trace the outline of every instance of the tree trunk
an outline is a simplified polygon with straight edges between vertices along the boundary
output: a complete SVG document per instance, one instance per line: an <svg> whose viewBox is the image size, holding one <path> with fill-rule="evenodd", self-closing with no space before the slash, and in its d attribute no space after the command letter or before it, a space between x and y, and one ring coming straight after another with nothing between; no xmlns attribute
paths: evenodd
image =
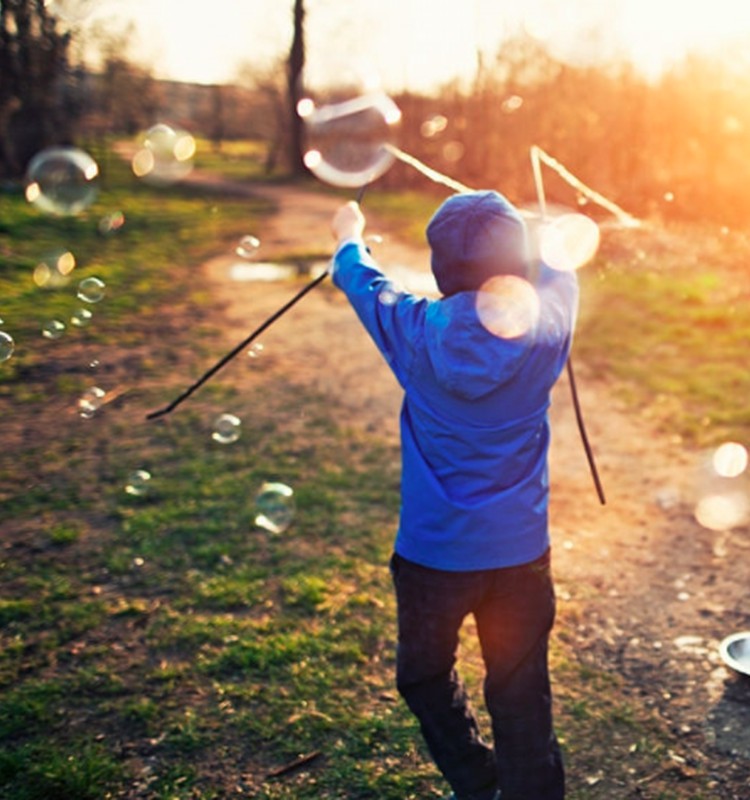
<svg viewBox="0 0 750 800"><path fill-rule="evenodd" d="M294 33L288 60L288 116L290 128L289 147L289 161L292 174L299 177L307 174L308 170L303 161L304 124L297 112L297 105L303 94L302 76L305 60L304 29L304 0L294 0L293 14L294 24Z"/></svg>

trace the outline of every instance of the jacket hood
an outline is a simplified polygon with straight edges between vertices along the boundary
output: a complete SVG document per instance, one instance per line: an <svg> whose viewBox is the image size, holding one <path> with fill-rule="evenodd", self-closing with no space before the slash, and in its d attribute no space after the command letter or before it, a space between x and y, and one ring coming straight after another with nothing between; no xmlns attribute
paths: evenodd
<svg viewBox="0 0 750 800"><path fill-rule="evenodd" d="M476 312L476 292L464 292L452 297L433 302L428 309L428 323L425 327L425 345L432 369L439 383L446 391L466 399L477 399L495 390L513 377L523 364L529 352L529 341L527 335L511 339L503 339L493 335L480 322Z"/></svg>
<svg viewBox="0 0 750 800"><path fill-rule="evenodd" d="M429 222L426 231L427 239L431 249L431 265L438 287L445 297L463 291L478 290L487 279L500 274L513 274L526 278L528 271L528 240L525 222L516 208L503 196L495 191L488 190L457 194L450 197L439 207Z"/></svg>

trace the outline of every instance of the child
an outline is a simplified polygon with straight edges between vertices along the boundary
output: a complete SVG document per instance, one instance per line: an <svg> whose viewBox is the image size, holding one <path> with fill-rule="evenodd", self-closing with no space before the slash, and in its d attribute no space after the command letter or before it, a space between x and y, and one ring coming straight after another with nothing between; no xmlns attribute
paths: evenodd
<svg viewBox="0 0 750 800"><path fill-rule="evenodd" d="M426 228L432 271L443 297L425 300L408 293L395 294L363 243L364 217L357 203L347 202L331 220L337 247L332 264L333 282L342 289L404 390L401 420L402 471L400 520L391 563L398 609L397 688L419 721L429 752L459 800L559 800L564 797L564 769L552 722L547 646L555 612L547 513L550 390L567 362L579 297L576 276L535 264L532 276L525 222L516 209L497 191L480 191L452 195L437 210ZM483 742L456 667L459 628L467 615L474 614L485 667L484 697L492 723L494 748ZM517 284L533 281L534 312L519 314L531 324L505 333L483 323L480 310L492 294L491 285L506 276Z"/></svg>

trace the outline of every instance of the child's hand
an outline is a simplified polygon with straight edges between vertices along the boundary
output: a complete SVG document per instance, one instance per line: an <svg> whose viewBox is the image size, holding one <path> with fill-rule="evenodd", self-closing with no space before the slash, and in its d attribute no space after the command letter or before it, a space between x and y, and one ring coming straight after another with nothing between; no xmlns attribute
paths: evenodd
<svg viewBox="0 0 750 800"><path fill-rule="evenodd" d="M331 228L334 236L339 243L348 238L358 239L362 238L365 225L365 218L360 209L359 204L354 201L349 201L336 212L331 223Z"/></svg>

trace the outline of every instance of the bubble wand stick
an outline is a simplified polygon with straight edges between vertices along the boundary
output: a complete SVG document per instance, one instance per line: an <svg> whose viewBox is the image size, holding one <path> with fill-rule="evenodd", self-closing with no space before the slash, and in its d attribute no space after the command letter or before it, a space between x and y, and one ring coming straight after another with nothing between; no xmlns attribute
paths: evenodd
<svg viewBox="0 0 750 800"><path fill-rule="evenodd" d="M585 426L581 407L571 357L569 353L566 363L566 369L570 387L571 395L580 436L585 452L594 484L601 504L606 505L606 499ZM532 146L531 153L532 167L538 202L540 218L544 221L547 217L546 200L539 156L539 149Z"/></svg>
<svg viewBox="0 0 750 800"><path fill-rule="evenodd" d="M251 333L210 368L196 381L167 405L146 415L146 419L151 420L167 415L181 404L223 367L288 311L300 300L317 286L325 280L328 275L327 270L307 284L295 295L262 323ZM356 199L357 204L362 201L367 184L359 188Z"/></svg>

